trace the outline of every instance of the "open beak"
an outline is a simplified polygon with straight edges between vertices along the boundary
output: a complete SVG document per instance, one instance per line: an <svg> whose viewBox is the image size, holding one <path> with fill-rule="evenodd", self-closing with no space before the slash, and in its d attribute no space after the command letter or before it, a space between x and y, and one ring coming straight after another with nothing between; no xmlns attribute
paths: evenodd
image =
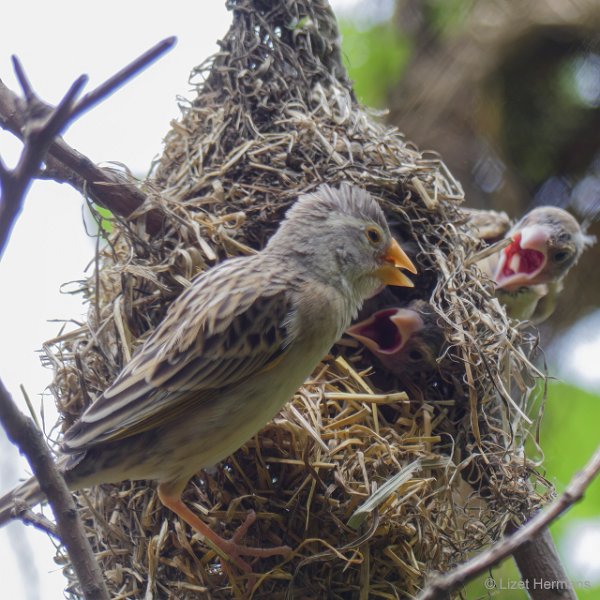
<svg viewBox="0 0 600 600"><path fill-rule="evenodd" d="M515 233L511 244L502 251L494 277L497 288L512 289L523 286L532 285L543 282L538 280L547 262L547 248L550 237L548 228L538 225L530 225Z"/></svg>
<svg viewBox="0 0 600 600"><path fill-rule="evenodd" d="M400 308L388 308L376 312L366 319L350 327L346 332L362 343L372 352L376 355L390 355L399 352L414 333L419 331L425 326L419 314L415 310Z"/></svg>
<svg viewBox="0 0 600 600"><path fill-rule="evenodd" d="M398 269L403 268L414 274L417 274L417 269L395 239L393 239L384 256L385 264L376 271L376 275L387 285L410 287L414 287L413 282L403 273Z"/></svg>

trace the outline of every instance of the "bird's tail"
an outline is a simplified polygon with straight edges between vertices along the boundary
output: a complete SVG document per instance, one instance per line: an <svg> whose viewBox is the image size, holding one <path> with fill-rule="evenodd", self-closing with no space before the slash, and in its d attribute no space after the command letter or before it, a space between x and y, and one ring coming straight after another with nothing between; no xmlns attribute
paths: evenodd
<svg viewBox="0 0 600 600"><path fill-rule="evenodd" d="M0 498L0 526L17 517L20 509L20 504L31 507L41 502L45 497L44 493L42 492L36 479L33 477Z"/></svg>

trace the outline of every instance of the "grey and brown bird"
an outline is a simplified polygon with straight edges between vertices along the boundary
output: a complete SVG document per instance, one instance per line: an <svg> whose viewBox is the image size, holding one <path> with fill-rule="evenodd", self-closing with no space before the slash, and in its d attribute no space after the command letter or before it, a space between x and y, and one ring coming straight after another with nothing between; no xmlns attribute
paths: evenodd
<svg viewBox="0 0 600 600"><path fill-rule="evenodd" d="M421 300L414 300L405 307L390 306L376 311L362 321L353 324L346 332L362 343L379 361L385 369L405 386L409 386L413 383L427 381L439 368L438 363L444 344L444 334L437 322L438 316L428 302Z"/></svg>
<svg viewBox="0 0 600 600"><path fill-rule="evenodd" d="M594 238L585 234L576 219L566 211L557 207L545 206L534 209L526 215L507 232L506 239L510 241L498 254L487 259L480 265L494 280L496 287L496 296L505 306L510 317L521 320L529 320L537 324L542 322L552 314L558 295L563 288L565 277L578 260L586 247L594 242Z"/></svg>
<svg viewBox="0 0 600 600"><path fill-rule="evenodd" d="M410 280L398 269L417 270L390 233L384 213L370 193L345 183L337 189L324 185L298 199L264 249L256 255L231 259L196 277L170 307L167 314L115 380L65 434L58 464L70 489L130 479L157 479L160 500L242 570L252 571L242 556L268 556L288 552L289 548L250 548L238 544L239 534L226 541L209 528L180 498L188 481L197 471L223 460L259 431L286 403L352 321L364 301L388 285L411 286ZM15 496L31 504L44 498L34 479L0 499L0 523L11 517Z"/></svg>

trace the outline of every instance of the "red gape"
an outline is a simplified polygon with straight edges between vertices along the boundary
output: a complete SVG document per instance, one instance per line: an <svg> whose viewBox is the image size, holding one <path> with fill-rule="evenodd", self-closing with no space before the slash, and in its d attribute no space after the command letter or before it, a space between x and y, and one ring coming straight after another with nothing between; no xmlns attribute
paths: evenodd
<svg viewBox="0 0 600 600"><path fill-rule="evenodd" d="M521 237L521 233L516 233L512 243L504 249L505 261L502 270L502 274L505 278L513 275L517 272L511 268L511 258L517 254L520 258L520 262L518 272L528 274L535 272L542 266L545 258L543 253L537 250L531 249L524 249L520 247Z"/></svg>

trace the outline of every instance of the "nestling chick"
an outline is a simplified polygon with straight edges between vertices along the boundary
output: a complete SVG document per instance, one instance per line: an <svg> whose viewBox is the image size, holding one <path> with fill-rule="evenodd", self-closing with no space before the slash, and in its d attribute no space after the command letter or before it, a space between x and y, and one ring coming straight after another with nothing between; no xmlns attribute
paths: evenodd
<svg viewBox="0 0 600 600"><path fill-rule="evenodd" d="M560 208L547 206L534 209L511 228L506 237L512 241L499 254L479 265L483 270L487 270L496 283L496 295L505 306L510 317L521 320L530 320L536 324L541 323L551 315L555 307L557 296L563 288L563 281L571 268L575 265L585 248L594 242L594 237L585 235L578 223L569 213Z"/></svg>
<svg viewBox="0 0 600 600"><path fill-rule="evenodd" d="M159 499L246 573L252 569L240 556L268 556L289 552L289 548L248 548L237 543L238 535L228 541L215 534L180 498L189 479L199 470L223 460L259 431L285 404L355 317L363 302L389 285L412 286L399 267L415 273L416 269L390 233L386 218L376 201L364 190L345 184L338 189L323 185L315 192L299 197L263 251L253 256L230 259L194 279L189 287L172 303L164 319L114 381L65 434L59 465L70 489L130 479L157 479ZM16 495L33 504L44 498L34 479L0 499L0 523L9 519ZM240 530L245 531L253 518L252 513Z"/></svg>
<svg viewBox="0 0 600 600"><path fill-rule="evenodd" d="M437 323L437 316L430 304L422 300L415 300L403 308L391 306L377 311L367 318L351 326L346 332L365 345L378 359L386 370L406 386L416 381L425 381L438 370L438 359L442 352L444 337L442 330Z"/></svg>
<svg viewBox="0 0 600 600"><path fill-rule="evenodd" d="M541 207L533 210L520 220L507 234L513 242L503 250L499 258L494 277L498 289L513 291L523 286L554 283L562 280L581 255L585 247L594 241L583 233L579 224L569 213L559 207Z"/></svg>

